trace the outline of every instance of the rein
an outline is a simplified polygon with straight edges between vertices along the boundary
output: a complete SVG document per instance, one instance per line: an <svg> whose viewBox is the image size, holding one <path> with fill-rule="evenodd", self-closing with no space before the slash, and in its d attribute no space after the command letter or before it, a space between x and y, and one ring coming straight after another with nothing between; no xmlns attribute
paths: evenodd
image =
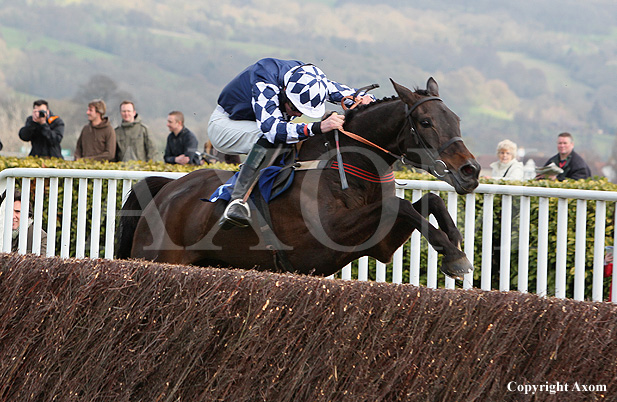
<svg viewBox="0 0 617 402"><path fill-rule="evenodd" d="M358 89L353 95L343 97L341 101L341 106L343 110L353 109L361 103L362 99L357 96L362 92L369 93L367 92L380 86L377 84L371 84ZM350 106L345 105L345 101L349 99L354 103Z"/></svg>
<svg viewBox="0 0 617 402"><path fill-rule="evenodd" d="M342 129L338 129L338 131L355 140L370 146L379 150L396 158L396 159L400 159L400 155L395 154L388 150L356 134Z"/></svg>

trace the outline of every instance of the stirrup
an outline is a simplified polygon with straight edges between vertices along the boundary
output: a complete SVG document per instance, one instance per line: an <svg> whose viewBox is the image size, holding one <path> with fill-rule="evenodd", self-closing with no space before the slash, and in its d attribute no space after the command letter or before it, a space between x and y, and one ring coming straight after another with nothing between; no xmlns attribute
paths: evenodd
<svg viewBox="0 0 617 402"><path fill-rule="evenodd" d="M250 222L251 216L250 208L248 204L240 199L235 199L229 203L225 209L224 213L221 220L222 222L231 224L237 227L247 227ZM229 216L229 212L235 204L244 209L247 221L245 222L238 220L233 217Z"/></svg>

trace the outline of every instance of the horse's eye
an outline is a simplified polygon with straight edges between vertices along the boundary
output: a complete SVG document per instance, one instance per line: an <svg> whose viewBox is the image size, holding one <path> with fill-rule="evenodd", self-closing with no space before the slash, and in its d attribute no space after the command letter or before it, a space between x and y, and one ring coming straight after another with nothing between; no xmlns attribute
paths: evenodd
<svg viewBox="0 0 617 402"><path fill-rule="evenodd" d="M425 128L427 128L431 127L431 122L428 120L422 120L420 123L421 126Z"/></svg>

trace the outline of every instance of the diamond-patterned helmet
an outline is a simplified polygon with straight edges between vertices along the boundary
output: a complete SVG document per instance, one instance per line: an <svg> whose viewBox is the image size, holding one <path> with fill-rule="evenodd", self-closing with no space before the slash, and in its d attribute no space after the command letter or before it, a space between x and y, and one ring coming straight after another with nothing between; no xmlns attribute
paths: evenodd
<svg viewBox="0 0 617 402"><path fill-rule="evenodd" d="M311 64L307 64L293 68L286 73L284 78L285 84L285 90L287 97L300 112L309 117L314 118L319 118L323 116L325 112L325 102L327 97L326 76L319 68Z"/></svg>

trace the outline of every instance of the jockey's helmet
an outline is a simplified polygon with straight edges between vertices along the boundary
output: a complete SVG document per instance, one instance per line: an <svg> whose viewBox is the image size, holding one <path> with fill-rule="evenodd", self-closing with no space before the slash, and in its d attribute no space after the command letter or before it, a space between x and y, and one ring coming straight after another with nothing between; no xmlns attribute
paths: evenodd
<svg viewBox="0 0 617 402"><path fill-rule="evenodd" d="M319 118L323 116L325 112L325 103L327 95L326 78L325 74L317 67L311 64L306 64L292 68L286 73L284 78L285 84L285 92L288 99L300 112L309 117L314 118Z"/></svg>

